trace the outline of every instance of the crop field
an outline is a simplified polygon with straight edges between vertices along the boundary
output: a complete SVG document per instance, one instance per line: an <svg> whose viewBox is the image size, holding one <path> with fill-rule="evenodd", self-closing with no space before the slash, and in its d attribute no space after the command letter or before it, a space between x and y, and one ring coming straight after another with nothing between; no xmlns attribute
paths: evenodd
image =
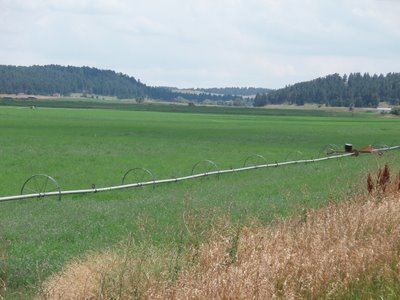
<svg viewBox="0 0 400 300"><path fill-rule="evenodd" d="M156 179L170 178L189 175L197 161L212 160L221 169L241 167L246 159L255 154L261 155L269 162L314 158L321 156L321 149L328 144L335 144L342 148L345 143L352 143L356 149L368 145L400 145L400 119L383 118L373 113L344 113L307 111L206 108L195 107L193 111L184 106L174 111L174 106L154 106L153 112L147 105L107 107L111 109L78 109L88 107L79 103L72 109L59 107L31 109L24 107L0 106L0 196L18 195L25 180L34 174L46 174L55 178L63 190L119 185L126 171L133 168L145 168L151 170ZM187 214L202 218L200 233L219 216L227 216L234 224L254 218L266 224L278 217L299 213L305 208L323 206L330 202L342 200L365 189L365 182L368 172L389 163L396 170L400 169L399 151L391 151L380 157L370 154L319 163L250 171L171 184L118 191L83 195L63 196L60 201L54 197L0 203L0 279L7 287L6 296L23 299L36 293L42 281L62 268L64 264L73 258L82 256L91 251L112 247L130 236L137 242L145 241L161 249L191 242L180 233L186 231L185 223ZM152 179L139 172L127 178L129 182ZM254 156L246 164L260 164L265 162ZM199 165L197 171L208 171L207 166ZM58 102L61 107L69 103Z"/></svg>

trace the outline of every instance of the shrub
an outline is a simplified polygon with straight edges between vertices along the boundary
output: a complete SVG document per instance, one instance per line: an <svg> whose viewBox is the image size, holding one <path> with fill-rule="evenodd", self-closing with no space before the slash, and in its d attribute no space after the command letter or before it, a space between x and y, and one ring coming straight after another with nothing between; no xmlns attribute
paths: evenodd
<svg viewBox="0 0 400 300"><path fill-rule="evenodd" d="M390 113L394 115L400 115L400 107L396 107L392 108Z"/></svg>

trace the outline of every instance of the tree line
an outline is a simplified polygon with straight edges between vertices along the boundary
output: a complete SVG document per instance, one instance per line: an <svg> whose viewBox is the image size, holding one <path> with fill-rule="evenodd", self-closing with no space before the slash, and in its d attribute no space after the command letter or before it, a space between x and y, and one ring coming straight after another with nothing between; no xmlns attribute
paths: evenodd
<svg viewBox="0 0 400 300"><path fill-rule="evenodd" d="M37 66L22 66L0 65L0 93L7 94L15 94L22 93L36 95L48 95L59 94L67 97L73 93L91 94L107 96L115 96L121 99L138 98L148 98L166 101L174 101L178 98L184 98L189 101L201 102L205 100L222 101L234 100L238 96L228 95L215 95L210 93L190 94L185 94L173 91L169 88L148 86L133 77L110 70L102 70L86 66L82 67L53 65Z"/></svg>
<svg viewBox="0 0 400 300"><path fill-rule="evenodd" d="M385 101L392 105L399 105L400 101L400 73L389 73L386 75L371 75L368 73L353 73L341 76L338 73L322 77L307 82L303 82L287 86L284 88L272 91L268 93L261 93L257 94L254 102L254 106L264 106L270 104L281 104L286 103L290 104L303 105L306 103L314 103L329 106L362 107L377 107L379 103Z"/></svg>

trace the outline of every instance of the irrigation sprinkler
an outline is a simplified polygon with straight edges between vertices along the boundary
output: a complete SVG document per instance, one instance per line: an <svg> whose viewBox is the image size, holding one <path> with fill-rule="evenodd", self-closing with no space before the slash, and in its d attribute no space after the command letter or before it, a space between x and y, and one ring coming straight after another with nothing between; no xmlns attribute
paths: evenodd
<svg viewBox="0 0 400 300"><path fill-rule="evenodd" d="M128 175L133 173L137 173L137 171L141 171L143 174L140 181L142 181L143 177L144 174L148 174L151 178L153 182L155 182L155 178L153 173L149 170L145 168L141 168L137 167L138 168L133 168L127 171L124 175L122 179L122 183L120 184L124 185L125 184L125 180ZM153 188L155 188L155 184L153 184Z"/></svg>
<svg viewBox="0 0 400 300"><path fill-rule="evenodd" d="M263 163L267 164L267 161L264 156L257 154L253 154L249 156L245 159L245 160L243 164L243 167L246 167L247 162L250 160L259 159L257 160L262 160ZM253 165L255 165L254 163Z"/></svg>
<svg viewBox="0 0 400 300"><path fill-rule="evenodd" d="M191 172L191 175L194 175L194 172L197 166L199 166L201 164L205 164L210 166L215 169L215 170L217 173L217 178L219 181L219 172L220 170L217 164L214 162L210 160L202 160L193 165ZM206 175L210 172L206 171L208 172L204 172ZM215 173L214 171L213 173Z"/></svg>
<svg viewBox="0 0 400 300"><path fill-rule="evenodd" d="M48 175L44 174L34 174L27 179L23 184L21 188L20 195L24 195L24 192L31 194L37 194L38 199L39 198L44 196L44 194L58 191L58 200L61 200L61 190L60 186L56 180L52 177Z"/></svg>
<svg viewBox="0 0 400 300"><path fill-rule="evenodd" d="M273 168L298 164L308 164L337 159L339 161L344 158L357 156L360 153L375 153L372 151L366 151L364 147L358 152L347 152L338 150L337 154L320 158L302 159L280 162L275 161L274 163L265 164L220 170L216 164L209 160L200 161L193 166L192 171L192 175L186 176L155 180L153 175L149 170L141 168L134 168L125 173L123 180L124 182L127 174L136 170L141 170L152 176L152 181L138 182L113 186L101 187L97 188L93 185L91 189L77 190L69 190L61 191L60 187L55 179L45 174L39 174L33 175L25 181L21 189L21 195L7 196L0 197L0 202L50 196L59 196L60 200L62 195L68 195L85 194L101 192L106 192L134 188L151 185L165 184L189 180L193 180L198 178L207 177L210 175L217 175L219 179L220 174L224 174L248 171L263 168ZM201 162L212 166L216 170L194 174L195 169ZM400 145L385 148L373 149L371 150L382 152L396 150L400 150ZM300 151L288 153L287 158L294 153L301 155ZM53 189L48 189L49 181L53 187ZM28 190L31 194L22 194ZM42 181L38 180L39 177Z"/></svg>

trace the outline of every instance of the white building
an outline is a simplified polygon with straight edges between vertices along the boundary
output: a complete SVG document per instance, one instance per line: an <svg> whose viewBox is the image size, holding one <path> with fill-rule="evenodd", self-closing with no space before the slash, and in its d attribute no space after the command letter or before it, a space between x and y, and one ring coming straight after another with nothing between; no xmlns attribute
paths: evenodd
<svg viewBox="0 0 400 300"><path fill-rule="evenodd" d="M391 108L381 107L379 107L377 108L378 112L385 113L389 113L391 112Z"/></svg>

